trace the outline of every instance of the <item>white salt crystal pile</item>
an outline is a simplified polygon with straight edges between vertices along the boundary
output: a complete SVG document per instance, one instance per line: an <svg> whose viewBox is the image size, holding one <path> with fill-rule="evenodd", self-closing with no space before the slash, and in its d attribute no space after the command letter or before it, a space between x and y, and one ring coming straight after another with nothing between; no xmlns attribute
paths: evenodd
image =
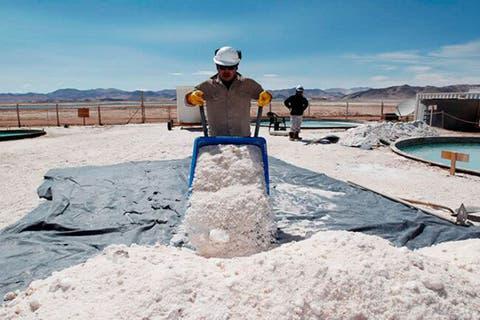
<svg viewBox="0 0 480 320"><path fill-rule="evenodd" d="M346 131L344 136L340 139L340 143L346 146L359 147L369 149L384 144L390 144L401 138L414 137L418 137L439 136L438 132L433 128L421 121L404 122L383 122L361 125Z"/></svg>
<svg viewBox="0 0 480 320"><path fill-rule="evenodd" d="M266 195L263 163L261 151L257 146L216 145L201 148L197 162L191 197L185 220L185 228L191 245L196 249L198 254L208 257L228 257L248 255L268 249L273 241L276 228L273 215Z"/></svg>
<svg viewBox="0 0 480 320"><path fill-rule="evenodd" d="M443 319L480 320L480 272L478 268L478 251L480 240L469 240L469 246L476 250L462 252L461 257L466 261L456 261L457 257L448 253L462 246L462 242L441 245L442 259L391 246L389 242L378 237L343 231L318 232L307 240L286 244L272 250L249 256L229 259L205 258L186 250L159 245L152 247L115 245L109 247L101 254L84 263L59 272L46 279L32 282L28 288L0 306L0 320L33 319L64 320L97 319L108 320L139 319L327 319Z"/></svg>

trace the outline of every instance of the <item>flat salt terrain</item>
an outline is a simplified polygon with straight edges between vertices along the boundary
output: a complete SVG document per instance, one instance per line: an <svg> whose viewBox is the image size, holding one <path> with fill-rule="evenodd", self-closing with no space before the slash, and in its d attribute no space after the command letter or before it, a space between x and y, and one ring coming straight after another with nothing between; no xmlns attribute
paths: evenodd
<svg viewBox="0 0 480 320"><path fill-rule="evenodd" d="M75 167L90 165L107 165L133 161L179 159L191 156L193 139L201 134L176 128L172 131L168 131L165 124L132 125L95 127L46 128L47 135L33 139L0 142L0 229L16 221L34 208L42 201L36 194L36 188L41 184L44 173L53 168ZM269 155L298 166L318 172L340 180L350 181L393 196L430 202L444 205L456 210L462 202L467 206L480 206L480 177L465 174L449 175L448 170L432 166L399 156L386 147L374 150L365 150L343 146L339 144L322 145L318 144L307 145L297 142L290 142L286 137L270 136L266 128L262 128L259 134L267 139ZM305 138L318 138L331 133L342 136L345 131L313 130L304 130L301 135ZM442 134L453 134L442 130Z"/></svg>
<svg viewBox="0 0 480 320"><path fill-rule="evenodd" d="M0 309L0 318L5 319L175 319L179 318L196 319L296 319L309 318L352 319L480 319L480 240L476 239L442 244L413 252L404 248L395 248L379 237L339 231L318 233L308 240L287 244L272 250L247 257L228 259L205 259L188 250L169 247L113 246L83 264L69 268L46 279L33 282L29 288ZM159 160L184 158L191 155L193 139L201 134L178 129L167 131L165 124L93 127L47 128L47 135L40 138L0 142L0 227L5 227L25 215L40 203L36 191L45 172L53 168L116 164L131 161ZM350 181L393 196L426 201L456 208L462 203L468 206L480 206L480 177L461 174L449 176L448 171L401 157L388 149L364 150L334 144L326 145L291 142L285 137L269 136L265 128L260 134L267 138L269 156L345 181ZM319 138L333 131L302 131L304 138ZM332 133L342 136L342 130Z"/></svg>

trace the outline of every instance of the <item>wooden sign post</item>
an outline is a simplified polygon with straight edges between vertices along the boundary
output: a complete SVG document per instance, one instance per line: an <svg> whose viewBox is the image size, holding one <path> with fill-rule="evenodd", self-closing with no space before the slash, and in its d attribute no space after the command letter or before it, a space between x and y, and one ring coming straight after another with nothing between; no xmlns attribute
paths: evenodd
<svg viewBox="0 0 480 320"><path fill-rule="evenodd" d="M450 171L450 175L454 175L455 174L456 166L456 161L469 162L469 154L460 153L451 151L447 151L443 150L441 153L441 157L444 159L448 159L451 160Z"/></svg>
<svg viewBox="0 0 480 320"><path fill-rule="evenodd" d="M77 109L78 111L78 117L84 118L83 119L83 124L85 127L85 118L88 118L89 116L89 108L79 108Z"/></svg>

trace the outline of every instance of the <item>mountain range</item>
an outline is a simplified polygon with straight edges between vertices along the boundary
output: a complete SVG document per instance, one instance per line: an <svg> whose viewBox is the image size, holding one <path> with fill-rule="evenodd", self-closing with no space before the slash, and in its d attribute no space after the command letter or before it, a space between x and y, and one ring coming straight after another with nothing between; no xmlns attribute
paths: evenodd
<svg viewBox="0 0 480 320"><path fill-rule="evenodd" d="M391 99L406 99L415 97L416 93L427 92L466 92L480 88L480 85L467 85L453 85L441 87L429 86L422 87L405 85L374 89L366 87L361 87L346 89L342 88L318 89L305 89L304 94L308 99L329 100L368 100ZM138 90L134 91L126 91L112 88L106 89L95 89L83 90L68 88L66 89L60 89L46 94L38 93L0 93L0 103L41 102L63 102L96 101L137 101L141 99L142 92ZM176 100L176 90L172 89L166 89L157 91L143 91L145 101ZM294 87L289 89L271 90L274 99L284 99L295 93Z"/></svg>

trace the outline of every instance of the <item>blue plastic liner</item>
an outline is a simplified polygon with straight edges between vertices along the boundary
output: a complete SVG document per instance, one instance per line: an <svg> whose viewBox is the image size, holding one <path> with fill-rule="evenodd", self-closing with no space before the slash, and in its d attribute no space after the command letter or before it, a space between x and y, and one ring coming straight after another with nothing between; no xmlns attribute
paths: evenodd
<svg viewBox="0 0 480 320"><path fill-rule="evenodd" d="M224 136L216 136L214 137L197 137L194 142L191 165L190 167L189 182L188 186L191 188L193 182L196 165L197 160L200 148L204 146L213 145L225 145L229 144L240 145L254 145L259 147L261 151L262 155L265 181L266 191L269 196L270 192L269 171L268 161L268 157L266 143L265 139L261 137L246 137Z"/></svg>
<svg viewBox="0 0 480 320"><path fill-rule="evenodd" d="M44 278L56 271L84 262L89 258L98 254L107 246L113 244L126 244L153 245L157 243L168 245L182 223L188 206L188 175L191 163L191 158L174 160L131 162L106 166L90 166L73 168L51 169L45 175L45 180L38 189L39 196L44 199L38 207L18 221L0 231L0 299L8 292L26 288L31 281ZM416 249L447 241L480 238L480 227L466 227L450 223L377 194L329 177L323 174L294 166L275 158L269 157L270 187L270 201L277 221L281 221L284 226L277 230L277 243L303 240L310 235L300 236L289 231L289 226L298 223L311 229L312 234L324 230L345 230L379 236L390 241L394 245ZM319 191L335 192L335 196L329 195Z"/></svg>

